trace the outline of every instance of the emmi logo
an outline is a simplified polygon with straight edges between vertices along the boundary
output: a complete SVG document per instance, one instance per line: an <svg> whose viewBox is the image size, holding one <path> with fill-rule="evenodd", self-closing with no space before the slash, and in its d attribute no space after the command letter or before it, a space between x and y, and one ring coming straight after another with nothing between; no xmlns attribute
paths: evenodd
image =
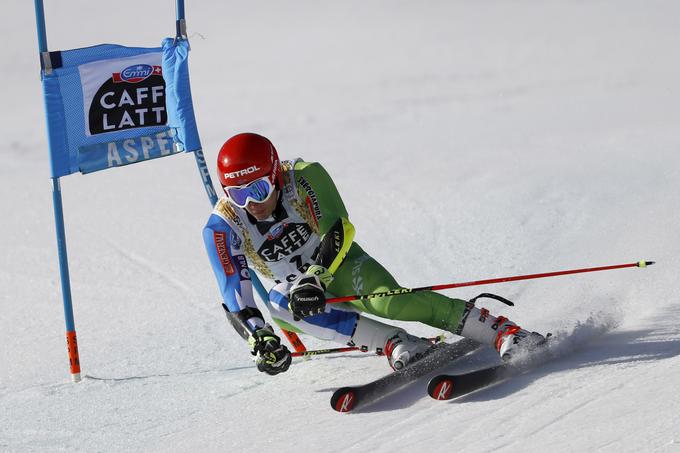
<svg viewBox="0 0 680 453"><path fill-rule="evenodd" d="M146 64L140 64L131 66L124 69L119 73L112 73L113 83L125 82L130 83L138 83L145 80L153 74L158 75L162 75L162 70L161 66L153 66Z"/></svg>

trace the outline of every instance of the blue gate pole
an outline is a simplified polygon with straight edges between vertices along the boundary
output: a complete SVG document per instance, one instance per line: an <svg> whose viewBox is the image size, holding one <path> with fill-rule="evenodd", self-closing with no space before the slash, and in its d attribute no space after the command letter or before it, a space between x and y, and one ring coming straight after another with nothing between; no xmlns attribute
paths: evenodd
<svg viewBox="0 0 680 453"><path fill-rule="evenodd" d="M177 38L187 38L186 31L186 24L185 13L184 0L176 0L176 34Z"/></svg>
<svg viewBox="0 0 680 453"><path fill-rule="evenodd" d="M205 160L204 155L202 150L197 150L194 153L199 172L202 178L206 192L212 206L216 204L218 200ZM261 300L266 305L270 304L269 303L268 293L255 272L250 268L250 274L252 283ZM295 333L284 329L282 329L285 336L286 336L297 352L302 352L306 351L306 347Z"/></svg>
<svg viewBox="0 0 680 453"><path fill-rule="evenodd" d="M63 304L66 329L66 335L71 375L73 382L79 382L81 378L79 357L73 312L66 242L60 182L58 177L52 177L52 192L58 252ZM43 0L34 0L39 52L42 61L43 53L47 52L47 42Z"/></svg>
<svg viewBox="0 0 680 453"><path fill-rule="evenodd" d="M213 186L210 174L206 164L204 155L202 150L198 150L194 152L195 159L198 167L199 173L202 179L205 189L212 207L217 203L218 198ZM250 272L252 282L259 296L266 305L269 301L267 292L263 285L254 271Z"/></svg>
<svg viewBox="0 0 680 453"><path fill-rule="evenodd" d="M198 169L211 205L212 207L217 203L218 199L217 195L214 189L209 171L206 164L203 152L200 148L199 150L194 151L194 155Z"/></svg>
<svg viewBox="0 0 680 453"><path fill-rule="evenodd" d="M205 158L202 150L197 150L194 153L199 172L212 207L216 204L218 200L205 160ZM187 39L187 34L185 13L184 0L176 0L176 39ZM260 298L265 304L269 303L268 293L254 271L250 269L251 280ZM282 329L284 334L288 339L297 352L303 352L307 349L297 335L293 332Z"/></svg>
<svg viewBox="0 0 680 453"><path fill-rule="evenodd" d="M201 176L205 189L211 204L213 206L217 203L218 198L213 186L210 174L206 164L204 155L202 150L196 150L194 153L200 176ZM252 282L258 294L264 303L268 303L268 293L254 271L250 272Z"/></svg>
<svg viewBox="0 0 680 453"><path fill-rule="evenodd" d="M197 150L194 153L198 168L211 204L213 206L217 203L218 199L205 161L204 155L202 150ZM249 271L252 283L257 293L264 304L268 306L269 302L268 293L264 286L253 269ZM297 352L306 352L306 347L296 333L282 328L282 331L288 340Z"/></svg>
<svg viewBox="0 0 680 453"><path fill-rule="evenodd" d="M214 206L218 200L205 159L204 155L202 150L196 150L194 154L197 166L210 202L211 206ZM176 12L177 34L177 38L181 38L186 33L184 0L176 0ZM268 298L267 292L259 279L255 273L251 271L251 277L255 288L261 299L267 304Z"/></svg>

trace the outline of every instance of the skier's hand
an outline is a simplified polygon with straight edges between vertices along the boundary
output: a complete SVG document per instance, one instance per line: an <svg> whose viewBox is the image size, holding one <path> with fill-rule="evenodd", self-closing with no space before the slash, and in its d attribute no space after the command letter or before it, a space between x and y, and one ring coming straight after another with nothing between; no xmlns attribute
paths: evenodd
<svg viewBox="0 0 680 453"><path fill-rule="evenodd" d="M301 275L293 284L290 290L289 297L289 308L296 320L306 317L315 315L323 312L325 308L325 288L317 275Z"/></svg>
<svg viewBox="0 0 680 453"><path fill-rule="evenodd" d="M305 274L308 275L314 275L318 276L321 283L324 289L328 288L333 281L334 277L327 268L317 264L312 264L307 270Z"/></svg>
<svg viewBox="0 0 680 453"><path fill-rule="evenodd" d="M271 326L267 325L255 331L249 339L252 354L257 356L256 362L258 370L271 375L275 375L284 372L289 368L292 358L290 352L286 346L282 345L279 337L274 334Z"/></svg>

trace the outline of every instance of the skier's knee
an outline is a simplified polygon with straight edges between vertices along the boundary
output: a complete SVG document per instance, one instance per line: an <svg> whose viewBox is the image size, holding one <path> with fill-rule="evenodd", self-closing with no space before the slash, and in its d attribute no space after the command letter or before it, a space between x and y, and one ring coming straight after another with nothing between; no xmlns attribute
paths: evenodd
<svg viewBox="0 0 680 453"><path fill-rule="evenodd" d="M270 291L268 295L269 300L270 304L270 310L279 312L282 311L288 312L288 296L290 285L290 283L283 282L274 286Z"/></svg>

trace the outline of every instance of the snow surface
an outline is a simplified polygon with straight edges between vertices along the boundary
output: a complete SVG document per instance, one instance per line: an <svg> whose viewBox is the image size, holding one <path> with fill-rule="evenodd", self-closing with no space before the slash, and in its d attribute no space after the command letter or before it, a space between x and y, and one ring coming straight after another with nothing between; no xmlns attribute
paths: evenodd
<svg viewBox="0 0 680 453"><path fill-rule="evenodd" d="M498 292L518 302L514 309L492 302L488 306L533 330L558 332L572 354L498 386L451 403L423 398L425 381L355 414L335 414L327 403L334 387L364 382L387 371L385 358L356 354L297 363L284 375L269 377L256 372L244 344L225 321L200 234L210 209L190 154L86 176L75 175L62 179L77 331L85 380L76 386L69 382L32 3L24 0L4 0L2 94L0 286L0 451L175 452L212 451L680 451L680 315L678 274L680 241L680 88L680 4L676 1L343 1L188 2L194 100L207 158L212 163L222 142L237 131L256 131L271 137L282 155L321 161L335 179L358 231L358 241L408 286L655 259L657 266L466 289L449 293L466 299L482 291ZM50 48L64 49L105 42L150 46L174 31L173 1L109 1L46 2ZM422 325L408 325L418 335L437 333ZM310 346L325 345L305 337Z"/></svg>

